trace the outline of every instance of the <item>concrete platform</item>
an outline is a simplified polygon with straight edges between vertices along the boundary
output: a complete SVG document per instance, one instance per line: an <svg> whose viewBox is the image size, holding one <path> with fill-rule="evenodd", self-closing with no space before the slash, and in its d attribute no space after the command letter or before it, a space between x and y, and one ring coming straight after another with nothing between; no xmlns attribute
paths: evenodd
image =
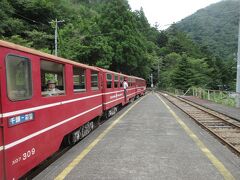
<svg viewBox="0 0 240 180"><path fill-rule="evenodd" d="M70 167L70 171L65 173L65 179L85 179L89 180L98 179L157 179L181 179L188 180L197 179L204 180L208 179L215 180L224 179L223 171L216 168L213 163L185 131L162 102L159 99L156 94L152 93L147 95L135 106L121 118L122 114L126 112L133 105L131 104L125 108L115 116L103 124L87 137L76 145L36 177L33 179L55 179L67 167L69 171L69 164L84 151L86 155L79 161ZM205 145L206 149L212 153L226 169L233 179L240 179L240 158L230 151L183 113L170 104L165 101L178 116ZM99 138L103 131L114 122L117 123L101 138ZM98 140L88 153L89 145L98 137Z"/></svg>

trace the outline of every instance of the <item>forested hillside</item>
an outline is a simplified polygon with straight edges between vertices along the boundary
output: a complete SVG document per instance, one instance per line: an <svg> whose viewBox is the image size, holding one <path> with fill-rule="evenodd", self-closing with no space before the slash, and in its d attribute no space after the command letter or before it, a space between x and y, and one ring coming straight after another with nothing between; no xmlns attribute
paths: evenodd
<svg viewBox="0 0 240 180"><path fill-rule="evenodd" d="M162 88L177 88L185 90L192 86L197 86L215 89L218 85L229 84L234 90L235 82L235 70L230 69L232 61L225 61L211 53L207 46L200 46L196 44L184 33L180 31L174 26L165 31L158 31L157 27L151 27L148 22L143 9L136 11L132 11L127 0L32 0L0 0L0 38L9 41L43 51L50 53L54 53L54 23L49 23L56 19L65 21L59 24L58 34L59 46L59 56L67 58L76 61L109 69L115 71L142 77L148 80L151 73L153 75L155 84Z"/></svg>
<svg viewBox="0 0 240 180"><path fill-rule="evenodd" d="M240 4L239 0L223 0L223 1L209 6L196 12L196 13L184 19L179 23L175 25L178 29L187 33L193 40L201 45L201 46L206 47L213 53L217 56L226 60L236 58L237 47L238 37L238 26L240 13Z"/></svg>

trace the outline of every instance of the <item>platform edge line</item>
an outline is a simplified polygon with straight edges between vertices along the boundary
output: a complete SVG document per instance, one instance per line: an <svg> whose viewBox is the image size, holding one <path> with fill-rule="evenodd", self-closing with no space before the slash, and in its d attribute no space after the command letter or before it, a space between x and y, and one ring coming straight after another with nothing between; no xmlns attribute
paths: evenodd
<svg viewBox="0 0 240 180"><path fill-rule="evenodd" d="M98 143L98 142L102 140L107 133L110 132L110 131L124 116L131 110L140 102L146 97L146 96L144 97L135 103L128 109L119 117L110 124L95 140L89 145L73 160L58 176L53 179L56 180L63 180L80 162Z"/></svg>
<svg viewBox="0 0 240 180"><path fill-rule="evenodd" d="M226 180L235 180L234 176L231 173L223 164L221 161L216 158L216 157L198 137L197 135L193 133L193 132L181 119L165 102L158 94L156 94L157 96L160 100L170 112L178 123L179 124L180 124L183 129L184 129L187 134L196 144L203 153L210 161L215 167L222 175Z"/></svg>

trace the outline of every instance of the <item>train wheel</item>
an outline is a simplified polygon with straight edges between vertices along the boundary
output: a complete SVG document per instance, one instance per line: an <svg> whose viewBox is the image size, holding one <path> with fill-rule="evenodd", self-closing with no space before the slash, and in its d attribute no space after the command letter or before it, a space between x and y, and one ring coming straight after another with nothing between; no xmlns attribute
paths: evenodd
<svg viewBox="0 0 240 180"><path fill-rule="evenodd" d="M68 135L67 136L67 145L71 146L77 143L82 137L81 128L73 132Z"/></svg>

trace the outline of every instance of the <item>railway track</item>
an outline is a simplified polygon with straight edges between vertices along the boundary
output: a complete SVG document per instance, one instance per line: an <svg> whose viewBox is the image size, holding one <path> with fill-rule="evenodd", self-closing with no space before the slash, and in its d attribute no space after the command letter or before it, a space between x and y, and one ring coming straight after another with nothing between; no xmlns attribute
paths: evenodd
<svg viewBox="0 0 240 180"><path fill-rule="evenodd" d="M158 93L169 101L183 111L188 115L200 125L206 129L212 134L219 139L222 143L226 144L229 148L239 156L240 156L240 122L234 119L207 108L203 107L192 102L186 100L182 98L173 96L165 93L158 92Z"/></svg>

